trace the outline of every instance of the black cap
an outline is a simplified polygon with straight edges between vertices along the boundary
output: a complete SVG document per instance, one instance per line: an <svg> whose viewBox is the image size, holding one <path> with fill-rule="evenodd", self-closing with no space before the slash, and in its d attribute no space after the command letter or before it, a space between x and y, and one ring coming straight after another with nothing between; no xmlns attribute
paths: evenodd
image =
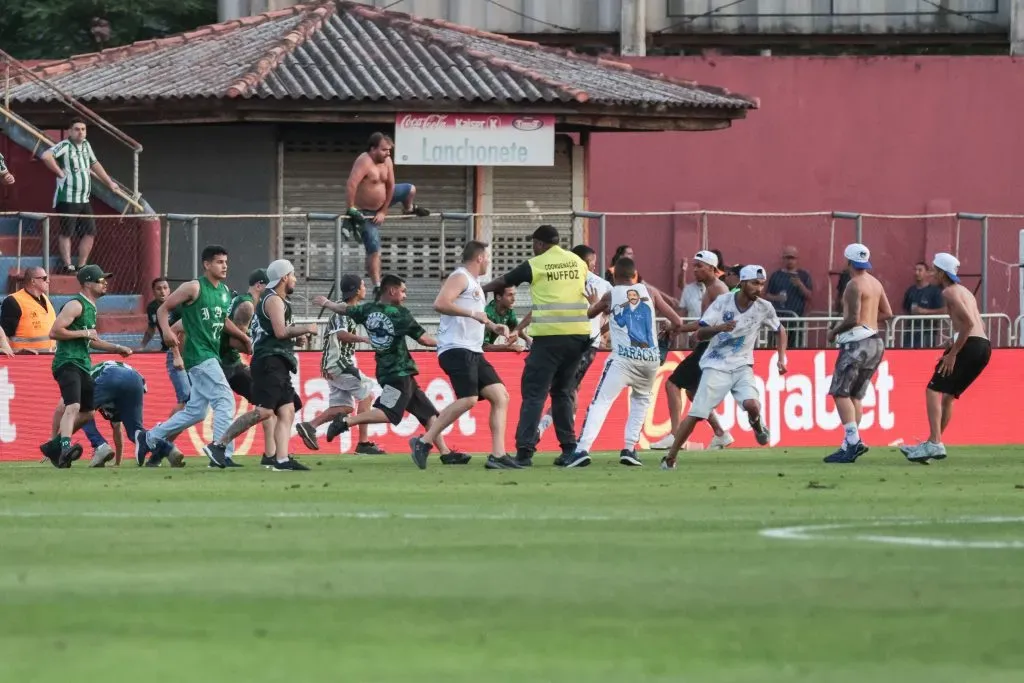
<svg viewBox="0 0 1024 683"><path fill-rule="evenodd" d="M352 274L345 274L341 280L341 300L346 301L356 296L362 284L362 280L359 276Z"/></svg>
<svg viewBox="0 0 1024 683"><path fill-rule="evenodd" d="M99 282L102 279L112 277L113 274L104 272L98 265L90 264L78 269L77 278L80 284Z"/></svg>
<svg viewBox="0 0 1024 683"><path fill-rule="evenodd" d="M559 235L557 230L554 226L546 224L540 226L533 232L531 238L545 244L556 245L559 243Z"/></svg>
<svg viewBox="0 0 1024 683"><path fill-rule="evenodd" d="M249 278L249 286L253 286L257 284L263 284L265 285L269 283L269 277L266 269L260 268L251 272Z"/></svg>

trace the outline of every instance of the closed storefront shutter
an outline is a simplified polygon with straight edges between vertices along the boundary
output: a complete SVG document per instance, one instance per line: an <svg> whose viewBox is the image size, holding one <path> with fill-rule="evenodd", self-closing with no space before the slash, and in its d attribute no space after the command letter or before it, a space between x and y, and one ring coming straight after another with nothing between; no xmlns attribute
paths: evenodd
<svg viewBox="0 0 1024 683"><path fill-rule="evenodd" d="M509 271L523 261L533 257L531 242L528 238L539 225L546 223L558 228L563 248L570 248L572 233L572 218L564 213L571 211L573 198L571 140L565 136L557 136L556 141L555 165L546 167L495 167L493 173L493 205L495 214L527 214L505 218L495 218L492 222L492 249L493 259L492 272L497 276ZM527 310L531 304L528 286L522 285L517 294L517 309ZM545 215L559 211L564 215Z"/></svg>
<svg viewBox="0 0 1024 683"><path fill-rule="evenodd" d="M374 129L356 127L344 133L319 132L316 128L297 128L284 133L283 184L283 213L296 213L296 218L285 220L282 227L283 257L292 261L299 276L298 292L310 299L317 294L327 295L334 281L335 258L340 256L343 272L365 275L365 252L361 242L346 242L336 256L333 222L319 221L307 225L305 214L312 212L338 214L346 211L346 183L353 162L365 149L366 141ZM431 210L435 214L427 218L402 218L402 207L393 207L381 230L382 244L382 273L396 273L407 280L409 293L407 304L416 316L433 317L432 304L443 280L440 211L469 212L472 206L472 170L466 167L396 165L397 183L413 183L417 188L416 203ZM469 227L462 221L448 221L445 232L445 270L450 270L457 261ZM317 314L309 304L308 315Z"/></svg>

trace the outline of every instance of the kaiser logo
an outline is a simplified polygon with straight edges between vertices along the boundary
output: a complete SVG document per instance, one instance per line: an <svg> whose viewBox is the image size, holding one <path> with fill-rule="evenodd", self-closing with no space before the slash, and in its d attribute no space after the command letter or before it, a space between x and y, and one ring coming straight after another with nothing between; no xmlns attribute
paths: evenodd
<svg viewBox="0 0 1024 683"><path fill-rule="evenodd" d="M410 129L431 130L442 129L448 127L448 114L421 115L407 114L401 118L400 123L401 127Z"/></svg>
<svg viewBox="0 0 1024 683"><path fill-rule="evenodd" d="M514 128L526 132L530 132L538 130L544 126L543 121L537 118L529 117L515 119L512 124Z"/></svg>

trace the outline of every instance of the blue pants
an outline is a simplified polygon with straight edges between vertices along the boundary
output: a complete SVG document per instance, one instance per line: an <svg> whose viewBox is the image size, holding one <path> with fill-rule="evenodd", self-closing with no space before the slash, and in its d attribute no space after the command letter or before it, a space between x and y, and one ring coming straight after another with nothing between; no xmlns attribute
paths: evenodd
<svg viewBox="0 0 1024 683"><path fill-rule="evenodd" d="M175 368L173 364L173 354L169 350L166 354L166 367L170 381L175 392L176 402L180 404L184 404L188 401L191 385L187 371L183 369Z"/></svg>
<svg viewBox="0 0 1024 683"><path fill-rule="evenodd" d="M143 407L145 391L144 381L139 373L127 367L112 366L104 369L95 380L94 389L94 406L112 407L127 434L129 441L134 443L136 432L143 429ZM94 419L83 425L83 430L94 448L107 443L98 430ZM169 450L170 445L165 442L158 445L157 450Z"/></svg>
<svg viewBox="0 0 1024 683"><path fill-rule="evenodd" d="M370 220L376 212L364 210L363 212L368 218L363 228L363 240L365 249L367 254L379 253L381 247L381 243L379 226ZM412 190L412 184L406 183L395 184L392 198L391 205L403 204L407 201Z"/></svg>
<svg viewBox="0 0 1024 683"><path fill-rule="evenodd" d="M159 424L147 433L147 440L150 447L156 449L159 441L178 433L204 420L209 409L213 409L214 441L219 440L234 419L235 405L234 397L219 360L212 357L189 369L188 373L191 384L190 397L184 409L176 413L163 423Z"/></svg>

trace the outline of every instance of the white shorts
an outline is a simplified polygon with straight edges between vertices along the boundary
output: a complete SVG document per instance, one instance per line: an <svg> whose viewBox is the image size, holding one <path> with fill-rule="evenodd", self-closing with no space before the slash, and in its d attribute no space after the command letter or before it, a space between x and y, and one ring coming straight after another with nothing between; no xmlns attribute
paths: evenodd
<svg viewBox="0 0 1024 683"><path fill-rule="evenodd" d="M659 366L651 363L638 363L618 357L614 355L609 355L599 388L599 393L617 396L619 392L628 387L634 391L643 394L651 394Z"/></svg>
<svg viewBox="0 0 1024 683"><path fill-rule="evenodd" d="M710 368L703 369L700 383L692 402L688 415L696 418L707 419L711 413L724 399L731 392L738 404L750 399L757 400L759 396L752 367L744 366L732 371L727 371Z"/></svg>
<svg viewBox="0 0 1024 683"><path fill-rule="evenodd" d="M374 381L364 375L360 377L344 372L340 372L332 375L328 381L329 389L329 407L349 406L368 397L373 393Z"/></svg>

